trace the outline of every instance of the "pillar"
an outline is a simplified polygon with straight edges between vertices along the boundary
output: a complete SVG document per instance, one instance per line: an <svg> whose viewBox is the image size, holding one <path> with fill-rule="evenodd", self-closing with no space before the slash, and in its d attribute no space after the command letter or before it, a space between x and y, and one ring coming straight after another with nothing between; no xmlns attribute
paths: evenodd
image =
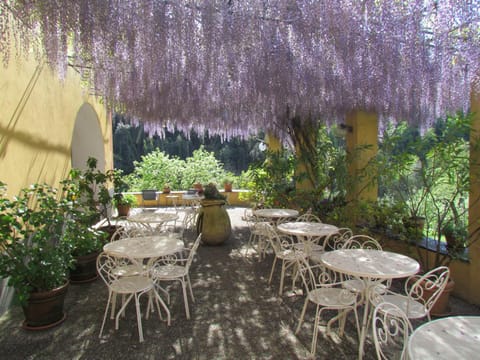
<svg viewBox="0 0 480 360"><path fill-rule="evenodd" d="M376 156L378 149L378 114L357 110L348 114L346 118L346 126L347 132L346 137L346 141L348 156L349 175L351 179L352 186L347 189L347 201L366 200L377 201L378 185L376 179L376 174L373 168L367 171L364 170L370 160Z"/></svg>
<svg viewBox="0 0 480 360"><path fill-rule="evenodd" d="M470 135L470 180L469 209L469 233L473 237L468 241L474 241L469 249L470 262L466 276L462 276L461 282L468 281L464 284L459 283L455 290L460 296L470 302L480 305L480 268L480 230L473 233L480 225L480 92L471 91L471 112L473 113L471 134ZM456 282L460 281L459 278Z"/></svg>

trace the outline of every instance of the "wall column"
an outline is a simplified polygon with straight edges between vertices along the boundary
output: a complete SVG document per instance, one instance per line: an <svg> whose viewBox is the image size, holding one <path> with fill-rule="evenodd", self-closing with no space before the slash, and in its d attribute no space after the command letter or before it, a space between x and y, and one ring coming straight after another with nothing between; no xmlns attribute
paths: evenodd
<svg viewBox="0 0 480 360"><path fill-rule="evenodd" d="M480 232L473 233L480 225L480 167L480 93L472 91L471 96L471 112L473 113L472 126L470 137L470 180L469 209L469 232L473 237L469 241L476 241L469 247L469 252L470 262L467 273L468 278L467 285L455 290L460 296L473 303L480 304L480 268Z"/></svg>
<svg viewBox="0 0 480 360"><path fill-rule="evenodd" d="M349 176L353 185L347 189L347 201L364 200L376 201L378 193L378 185L376 179L376 175L371 168L367 173L363 170L372 158L377 155L378 147L378 118L377 114L358 110L349 113L346 118L347 131L346 138L348 157Z"/></svg>

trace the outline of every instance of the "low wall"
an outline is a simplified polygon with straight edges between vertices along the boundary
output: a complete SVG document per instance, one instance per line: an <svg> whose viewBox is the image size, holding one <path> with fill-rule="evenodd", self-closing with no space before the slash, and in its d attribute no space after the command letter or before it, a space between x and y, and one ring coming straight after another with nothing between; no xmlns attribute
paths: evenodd
<svg viewBox="0 0 480 360"><path fill-rule="evenodd" d="M176 205L183 205L182 199L183 195L187 193L186 191L172 191L169 193L164 193L158 190L157 195L157 200L150 200L142 201L142 192L126 192L126 194L132 194L136 196L137 202L137 207L168 207ZM251 193L249 190L235 189L231 192L227 192L220 190L221 194L226 196L229 205L234 206L243 206L247 207L251 206L251 199L250 197Z"/></svg>

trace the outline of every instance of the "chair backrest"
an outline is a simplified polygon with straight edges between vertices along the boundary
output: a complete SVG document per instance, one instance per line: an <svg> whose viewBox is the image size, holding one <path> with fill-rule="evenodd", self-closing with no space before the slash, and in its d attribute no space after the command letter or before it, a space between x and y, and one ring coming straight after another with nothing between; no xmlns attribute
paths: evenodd
<svg viewBox="0 0 480 360"><path fill-rule="evenodd" d="M416 275L408 279L405 284L406 292L410 298L423 303L429 316L430 311L438 299L440 295L445 288L448 282L450 274L449 268L445 266L441 266L433 269L421 276Z"/></svg>
<svg viewBox="0 0 480 360"><path fill-rule="evenodd" d="M279 254L285 250L293 249L294 242L291 236L284 234L277 234L271 225L267 224L264 228L265 232L264 236L266 236L271 245L274 250L275 254Z"/></svg>
<svg viewBox="0 0 480 360"><path fill-rule="evenodd" d="M188 272L191 265L195 256L201 240L202 234L201 232L197 237L191 249L185 265L186 271Z"/></svg>
<svg viewBox="0 0 480 360"><path fill-rule="evenodd" d="M142 190L142 199L145 200L156 200L157 198L157 191L155 190L148 189L146 190Z"/></svg>
<svg viewBox="0 0 480 360"><path fill-rule="evenodd" d="M353 233L351 229L347 228L339 228L337 232L330 235L324 240L323 246L326 251L335 250L343 248L345 244L353 235Z"/></svg>
<svg viewBox="0 0 480 360"><path fill-rule="evenodd" d="M103 252L98 255L96 265L98 274L109 288L113 282L124 276L129 276L133 273L131 267L128 270L128 274L122 274L123 268L126 272L127 266L133 266L138 267L138 271L134 272L137 274L141 274L143 271L141 264L127 257L119 257L110 255L104 252Z"/></svg>
<svg viewBox="0 0 480 360"><path fill-rule="evenodd" d="M307 212L307 213L301 215L296 218L296 221L299 222L313 222L322 223L322 222L319 217L311 213Z"/></svg>
<svg viewBox="0 0 480 360"><path fill-rule="evenodd" d="M355 235L351 237L345 242L345 243L343 247L345 249L363 249L382 250L381 246L377 240L367 235Z"/></svg>
<svg viewBox="0 0 480 360"><path fill-rule="evenodd" d="M308 257L302 255L302 253L297 253L296 260L298 272L302 280L304 287L309 291L313 289L317 288L323 285L329 285L338 283L339 275L335 272L329 270L320 264L311 265L309 262Z"/></svg>
<svg viewBox="0 0 480 360"><path fill-rule="evenodd" d="M411 334L413 330L410 322L404 311L392 303L382 302L375 307L372 319L372 323L374 343L378 360L379 359L393 359L391 358L407 359L406 347L408 342L409 334Z"/></svg>
<svg viewBox="0 0 480 360"><path fill-rule="evenodd" d="M125 238L129 237L129 233L126 227L124 226L120 227L113 233L113 234L110 239L111 242L119 240Z"/></svg>

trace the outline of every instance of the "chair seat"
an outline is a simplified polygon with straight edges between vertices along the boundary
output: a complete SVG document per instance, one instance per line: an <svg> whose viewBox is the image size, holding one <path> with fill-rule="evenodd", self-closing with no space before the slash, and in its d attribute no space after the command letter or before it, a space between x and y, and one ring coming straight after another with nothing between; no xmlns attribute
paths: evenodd
<svg viewBox="0 0 480 360"><path fill-rule="evenodd" d="M144 292L149 290L153 288L153 283L151 279L145 276L129 276L125 277L121 277L115 280L111 284L111 290L119 294L129 294L139 292Z"/></svg>
<svg viewBox="0 0 480 360"><path fill-rule="evenodd" d="M186 276L187 274L184 266L174 265L165 265L163 266L157 266L150 272L152 272L152 276L160 280L164 279L165 280L169 280L176 279L180 277Z"/></svg>
<svg viewBox="0 0 480 360"><path fill-rule="evenodd" d="M351 307L356 301L356 294L350 292L345 289L333 287L327 287L323 288L319 288L311 290L308 294L308 299L314 303L319 305L333 309L341 309L345 307Z"/></svg>
<svg viewBox="0 0 480 360"><path fill-rule="evenodd" d="M427 314L427 310L423 304L419 302L402 295L387 294L382 296L378 301L381 302L381 301L390 303L395 305L401 309L406 314L409 319L417 319L425 317Z"/></svg>
<svg viewBox="0 0 480 360"><path fill-rule="evenodd" d="M323 246L312 242L308 244L307 244L303 242L302 243L298 243L294 244L294 247L296 250L305 251L308 249L308 252L311 253L315 252L318 253L322 253L323 255L324 250Z"/></svg>
<svg viewBox="0 0 480 360"><path fill-rule="evenodd" d="M358 279L347 279L349 280L343 280L342 285L344 288L353 292L359 293L364 291L365 287L365 283L362 281ZM380 282L376 282L378 283L375 283L375 291L379 294L384 294L386 291L388 287L384 284Z"/></svg>
<svg viewBox="0 0 480 360"><path fill-rule="evenodd" d="M309 255L309 259L312 263L317 264L321 264L322 262L321 257L325 252L323 248L321 249L323 250L318 250L312 251Z"/></svg>
<svg viewBox="0 0 480 360"><path fill-rule="evenodd" d="M113 269L112 272L115 276L122 277L128 277L140 275L145 271L136 265L120 265Z"/></svg>

